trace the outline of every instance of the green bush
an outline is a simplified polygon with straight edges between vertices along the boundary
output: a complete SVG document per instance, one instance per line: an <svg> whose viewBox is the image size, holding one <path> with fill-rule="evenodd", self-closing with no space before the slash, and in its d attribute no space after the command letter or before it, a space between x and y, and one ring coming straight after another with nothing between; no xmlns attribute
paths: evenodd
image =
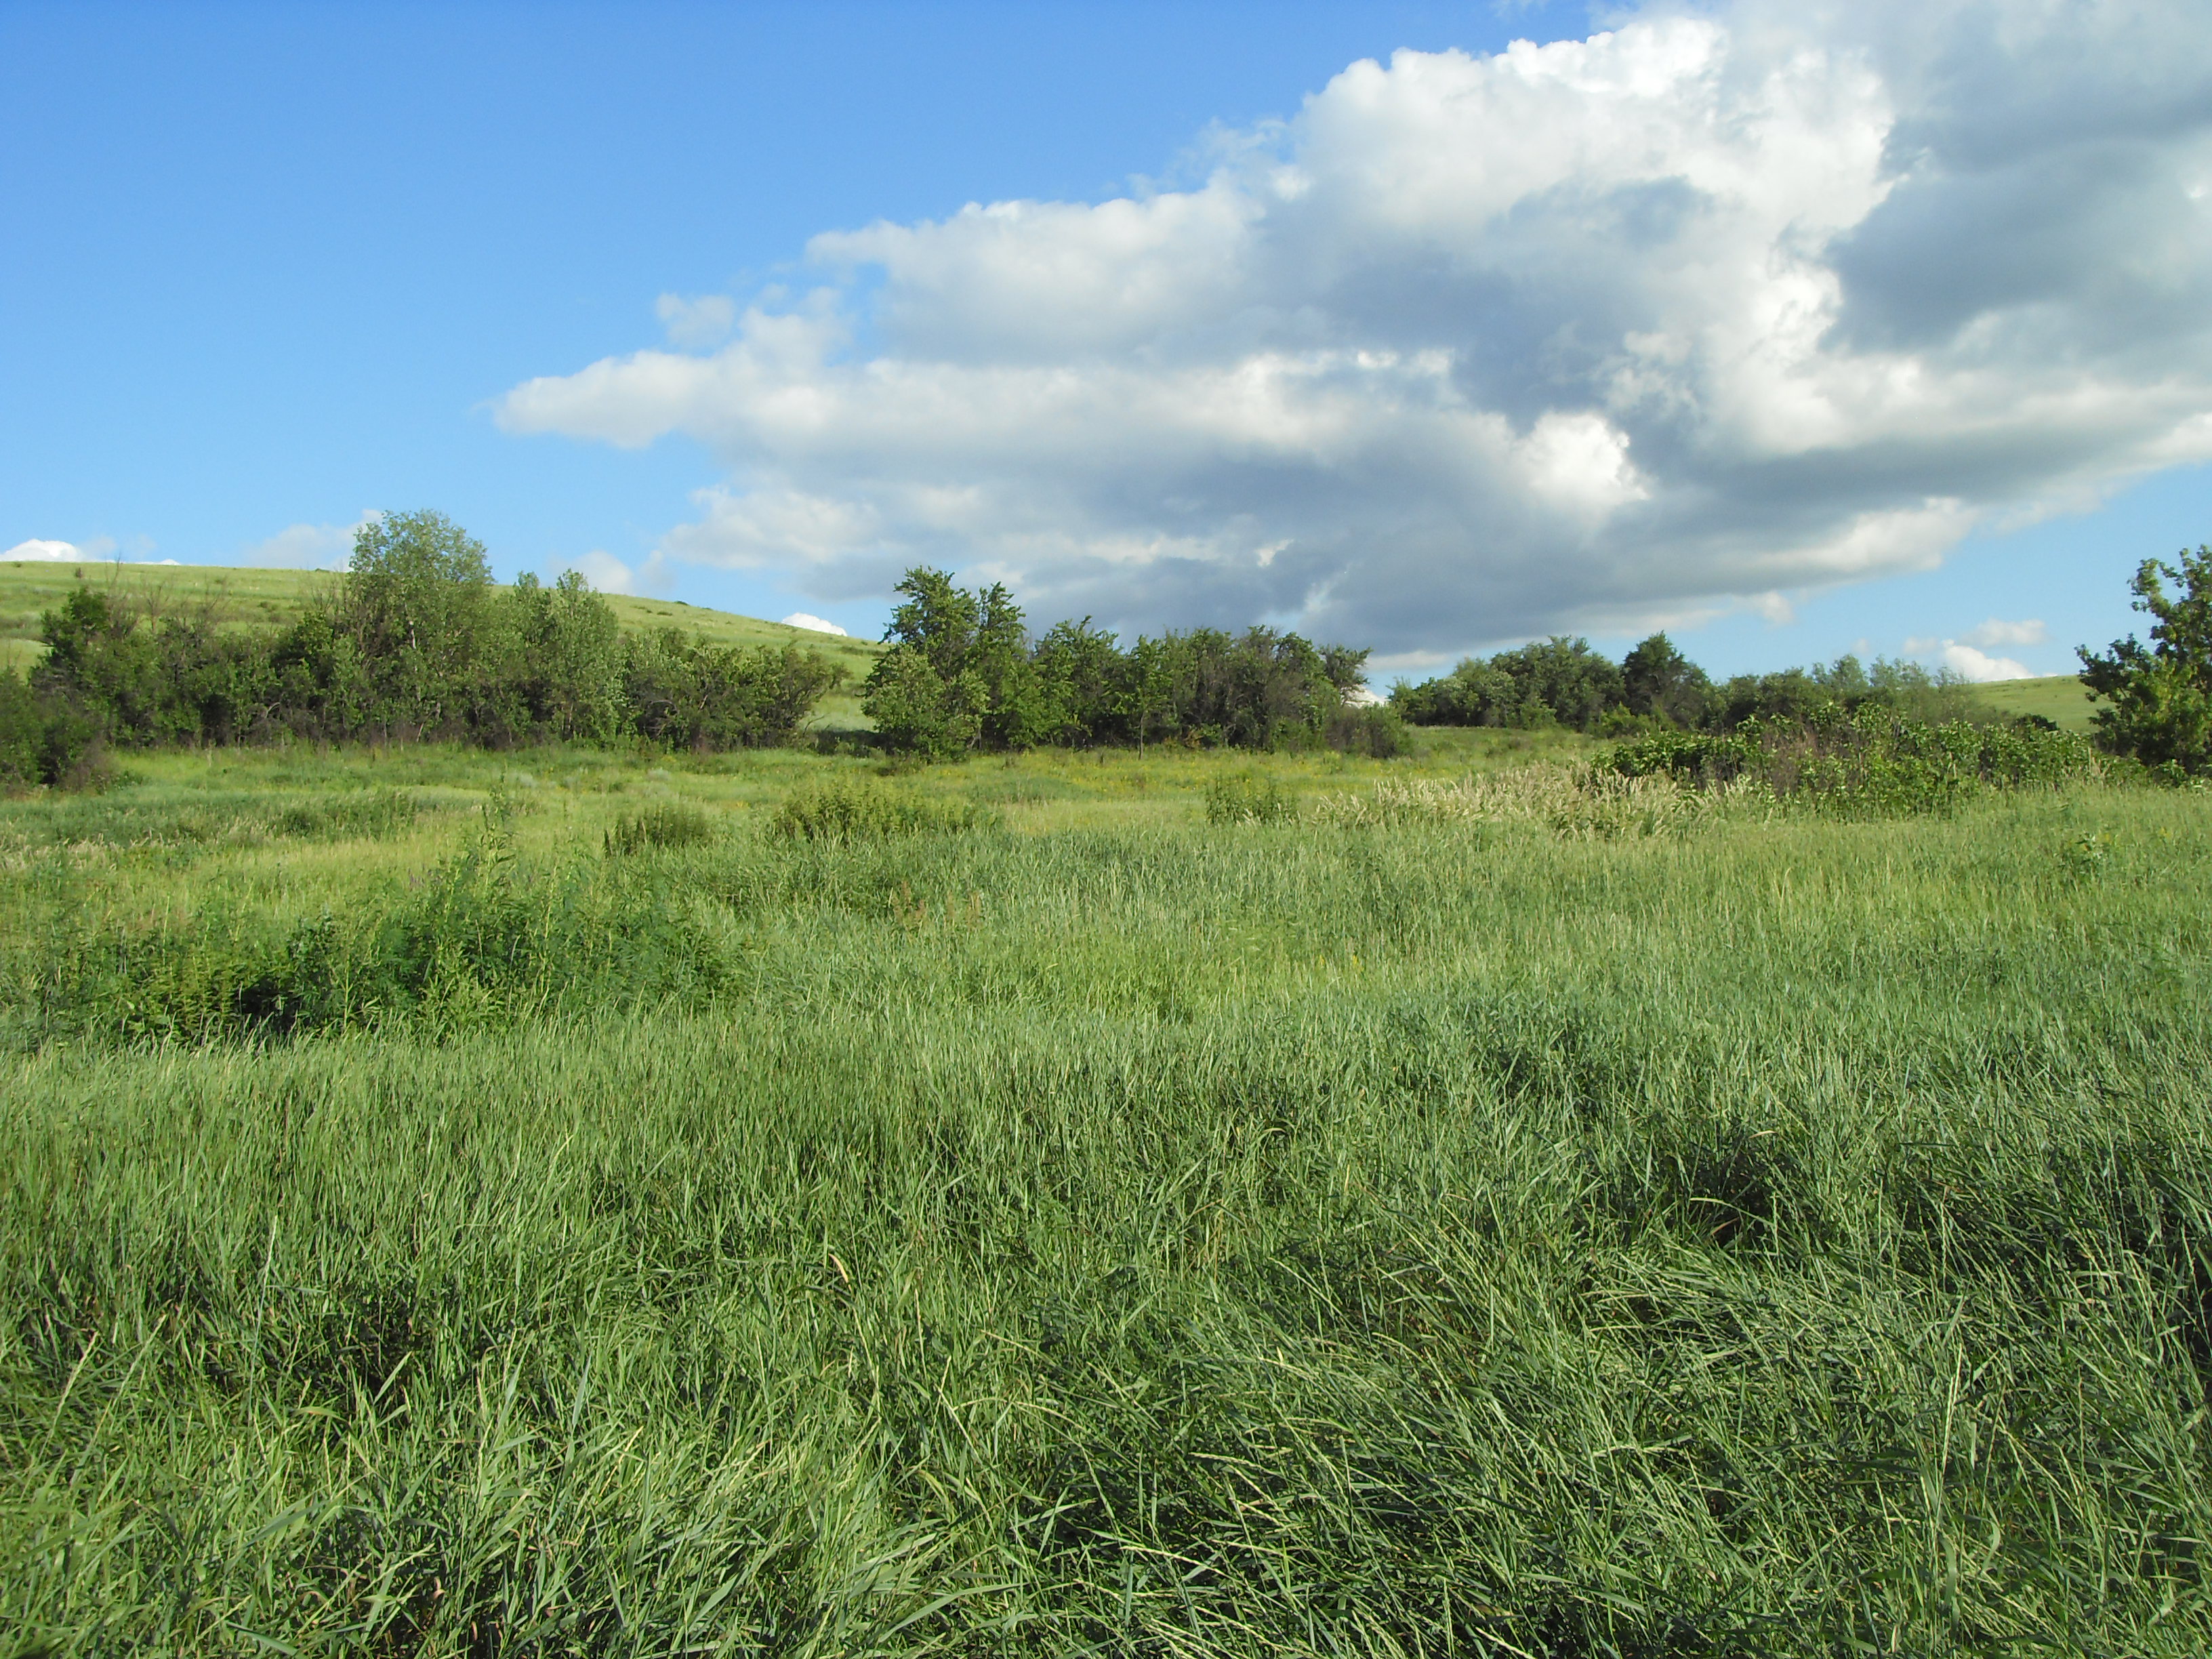
<svg viewBox="0 0 2212 1659"><path fill-rule="evenodd" d="M770 822L770 834L784 840L847 842L928 833L961 832L988 827L998 822L995 813L967 803L940 803L864 784L836 781L796 791L779 805Z"/></svg>
<svg viewBox="0 0 2212 1659"><path fill-rule="evenodd" d="M1869 702L1852 713L1812 720L1751 719L1730 732L1718 733L1660 732L1620 744L1601 758L1601 768L1632 776L1662 774L1712 788L1746 781L1766 787L1777 798L1847 816L1892 816L1948 810L1978 789L2055 786L2094 775L2097 761L2087 740L2041 720L2022 720L1996 727L1955 720L1930 724Z"/></svg>
<svg viewBox="0 0 2212 1659"><path fill-rule="evenodd" d="M1326 746L1340 753L1358 754L1377 759L1395 758L1407 752L1407 738L1405 721L1396 710L1386 706L1360 708L1345 707L1328 717L1322 732Z"/></svg>
<svg viewBox="0 0 2212 1659"><path fill-rule="evenodd" d="M1206 814L1209 824L1291 823L1297 817L1297 802L1273 779L1246 774L1216 778L1208 782L1205 794Z"/></svg>
<svg viewBox="0 0 2212 1659"><path fill-rule="evenodd" d="M714 826L708 814L697 807L681 803L667 803L649 807L636 814L622 817L605 834L605 850L610 856L633 855L653 850L695 846L708 842L714 838Z"/></svg>

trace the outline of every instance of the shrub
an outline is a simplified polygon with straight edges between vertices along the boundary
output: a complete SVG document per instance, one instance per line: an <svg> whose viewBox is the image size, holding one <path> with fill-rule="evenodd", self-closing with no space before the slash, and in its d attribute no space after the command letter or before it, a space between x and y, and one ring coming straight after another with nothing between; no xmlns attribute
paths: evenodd
<svg viewBox="0 0 2212 1659"><path fill-rule="evenodd" d="M281 809L270 818L270 830L276 835L327 840L392 838L413 827L419 811L413 797L397 789L376 789L312 800Z"/></svg>
<svg viewBox="0 0 2212 1659"><path fill-rule="evenodd" d="M638 814L623 817L605 834L605 850L609 856L633 855L653 850L699 845L714 840L714 828L708 814L697 807L678 802L650 806Z"/></svg>
<svg viewBox="0 0 2212 1659"><path fill-rule="evenodd" d="M1851 714L1804 720L1752 719L1728 733L1660 732L1617 746L1598 763L1602 769L1632 777L1665 775L1710 789L1744 781L1760 785L1779 798L1848 816L1889 816L1947 810L1981 787L2051 787L2095 775L2096 760L2087 740L2039 720L1985 727L1960 720L1930 724L1868 703Z"/></svg>
<svg viewBox="0 0 2212 1659"><path fill-rule="evenodd" d="M1245 775L1218 777L1209 781L1205 793L1206 819L1212 824L1288 823L1297 820L1297 804L1273 779Z"/></svg>
<svg viewBox="0 0 2212 1659"><path fill-rule="evenodd" d="M1384 707L1343 708L1328 718L1323 728L1323 739L1329 748L1339 752L1364 755L1375 759L1391 759L1406 752L1407 742L1405 723L1395 709Z"/></svg>
<svg viewBox="0 0 2212 1659"><path fill-rule="evenodd" d="M954 833L990 827L998 821L995 814L971 805L933 802L907 793L861 784L833 782L796 791L779 805L770 823L770 835L788 841L851 841L927 833Z"/></svg>

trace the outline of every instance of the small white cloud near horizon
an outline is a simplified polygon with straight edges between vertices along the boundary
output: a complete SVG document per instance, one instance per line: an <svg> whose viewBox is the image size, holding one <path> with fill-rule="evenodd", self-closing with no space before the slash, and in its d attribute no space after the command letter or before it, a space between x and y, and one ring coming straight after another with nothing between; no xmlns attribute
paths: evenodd
<svg viewBox="0 0 2212 1659"><path fill-rule="evenodd" d="M635 597L641 584L659 586L659 558L656 555L641 572L603 550L592 550L576 558L550 562L546 568L548 574L555 578L571 569L582 575L595 592Z"/></svg>
<svg viewBox="0 0 2212 1659"><path fill-rule="evenodd" d="M65 541L40 538L24 540L0 555L0 560L10 562L68 562L83 557L76 545Z"/></svg>
<svg viewBox="0 0 2212 1659"><path fill-rule="evenodd" d="M349 568L355 538L360 529L380 520L384 515L380 510L365 509L353 525L295 523L240 552L240 563L249 568L338 571Z"/></svg>
<svg viewBox="0 0 2212 1659"><path fill-rule="evenodd" d="M1961 633L1959 641L1966 646L1984 648L2008 646L2032 646L2047 643L2051 636L2046 624L2040 619L2007 621L1992 617L1976 627Z"/></svg>
<svg viewBox="0 0 2212 1659"><path fill-rule="evenodd" d="M1942 667L1950 670L1966 681L1977 684L2037 677L2034 671L2014 659L1990 654L1961 639L1914 637L1905 641L1905 654L1923 660L1934 657ZM1999 624L2015 628L2027 624Z"/></svg>
<svg viewBox="0 0 2212 1659"><path fill-rule="evenodd" d="M718 345L730 335L736 319L735 302L727 295L708 295L689 299L673 293L664 293L656 300L655 311L671 344L683 349Z"/></svg>
<svg viewBox="0 0 2212 1659"><path fill-rule="evenodd" d="M81 544L52 538L29 538L0 553L0 562L106 562L117 545L112 538L100 537Z"/></svg>
<svg viewBox="0 0 2212 1659"><path fill-rule="evenodd" d="M780 619L782 625L843 637L850 637L848 631L838 624L803 611L795 611Z"/></svg>

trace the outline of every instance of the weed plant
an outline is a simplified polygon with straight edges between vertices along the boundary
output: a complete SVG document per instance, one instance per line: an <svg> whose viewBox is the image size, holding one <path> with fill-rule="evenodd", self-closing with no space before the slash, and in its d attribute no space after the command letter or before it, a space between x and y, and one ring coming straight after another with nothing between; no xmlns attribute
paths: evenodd
<svg viewBox="0 0 2212 1659"><path fill-rule="evenodd" d="M771 834L786 840L851 842L929 833L958 832L987 827L994 821L988 809L933 801L913 794L845 781L797 789L777 808L770 822Z"/></svg>
<svg viewBox="0 0 2212 1659"><path fill-rule="evenodd" d="M1207 757L938 769L901 794L842 769L848 794L955 811L988 786L1001 816L963 833L778 833L777 804L841 763L765 756L737 769L516 788L487 812L428 811L396 836L164 843L22 835L0 870L10 1052L0 1070L0 1624L22 1653L2200 1654L2210 1644L2212 1298L2212 833L2200 795L2083 785L1972 794L1947 815L1850 819L1620 780L1622 797L1693 800L1665 834L1563 823L1556 775L1481 784L1298 759L1252 777L1377 805L1304 823L1209 823ZM639 815L617 785L726 816L714 839L601 856L609 826ZM182 812L182 766L96 805ZM258 1011L238 989L281 969L297 1004Z"/></svg>
<svg viewBox="0 0 2212 1659"><path fill-rule="evenodd" d="M701 846L714 840L714 827L708 814L697 807L679 802L651 806L638 813L620 817L605 833L605 849L609 856L635 854L654 849Z"/></svg>
<svg viewBox="0 0 2212 1659"><path fill-rule="evenodd" d="M1205 809L1207 822L1215 825L1249 823L1268 824L1294 822L1297 816L1297 800L1277 779L1248 772L1216 776L1205 786Z"/></svg>

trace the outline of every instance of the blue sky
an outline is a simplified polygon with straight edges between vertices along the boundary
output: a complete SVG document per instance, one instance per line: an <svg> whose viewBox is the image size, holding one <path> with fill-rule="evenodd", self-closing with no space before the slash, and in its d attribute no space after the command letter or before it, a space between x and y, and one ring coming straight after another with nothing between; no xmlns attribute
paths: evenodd
<svg viewBox="0 0 2212 1659"><path fill-rule="evenodd" d="M16 115L0 158L0 548L58 541L93 555L216 563L329 557L365 509L438 507L485 540L502 575L575 564L602 580L771 617L802 610L873 635L902 563L921 558L1011 581L1040 623L1085 611L1133 628L1270 617L1422 665L1557 626L1620 648L1656 623L1722 672L1859 651L2067 670L2072 645L2129 629L2125 577L2138 559L2212 538L2201 181L2212 101L2160 14L2124 36L1928 35L1927 13L1808 41L1830 68L1775 92L1813 27L1755 7L1621 11L1601 52L1583 8L1473 5L10 5L0 6L0 90ZM1658 171L1631 177L1595 137L1632 120ZM1560 44L1553 57L1490 61L1515 38ZM1799 355L1769 373L1758 315ZM1817 246L1779 288L1774 252ZM2057 145L2038 96L2081 128ZM1990 251L1979 266L1956 247L1963 224Z"/></svg>

